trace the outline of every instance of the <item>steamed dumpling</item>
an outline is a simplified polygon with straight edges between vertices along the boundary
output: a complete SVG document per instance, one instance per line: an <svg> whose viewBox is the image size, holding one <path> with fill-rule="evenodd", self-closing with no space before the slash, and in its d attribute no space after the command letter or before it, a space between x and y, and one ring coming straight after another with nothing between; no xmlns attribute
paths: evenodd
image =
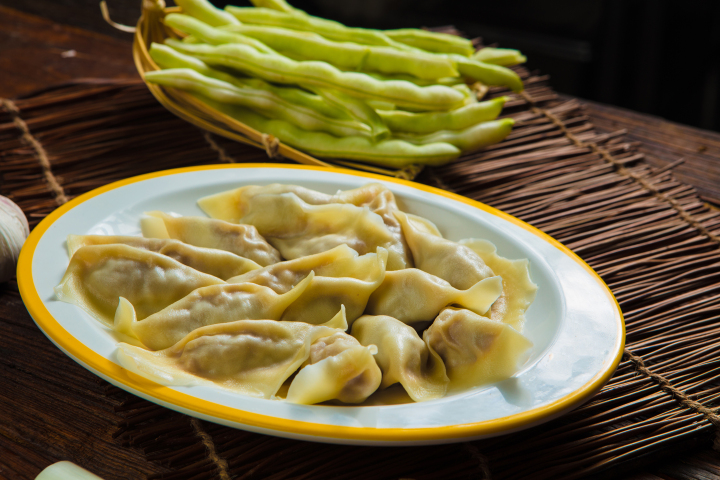
<svg viewBox="0 0 720 480"><path fill-rule="evenodd" d="M423 338L431 351L437 353L444 363L450 382L450 388L458 390L502 380L510 377L516 373L528 357L532 342L509 325L491 320L464 309L447 308L441 312L431 325L424 333Z"/></svg>
<svg viewBox="0 0 720 480"><path fill-rule="evenodd" d="M221 279L199 272L164 255L119 244L85 246L78 249L71 258L70 263L60 283L54 290L58 299L70 303L76 304L107 325L112 326L119 296L127 298L134 306L138 319L142 320L184 297L197 288L226 283Z"/></svg>
<svg viewBox="0 0 720 480"><path fill-rule="evenodd" d="M485 279L478 282L467 290L457 290L444 280L415 268L396 271L386 272L384 281L370 296L365 313L372 315L387 315L408 324L433 320L444 307L453 304L457 304L481 314L486 313L502 292L502 279L498 276Z"/></svg>
<svg viewBox="0 0 720 480"><path fill-rule="evenodd" d="M356 251L345 245L340 245L328 251L278 263L229 279L227 283L251 282L270 287L278 293L284 293L303 278L307 276L310 271L314 271L316 276L335 277L348 277L363 280L369 280L374 278L378 261L376 252L360 256Z"/></svg>
<svg viewBox="0 0 720 480"><path fill-rule="evenodd" d="M344 244L363 254L376 251L377 247L389 249L389 266L393 269L405 268L407 264L403 256L400 240L393 235L378 214L372 212L366 207L359 207L346 203L334 203L318 205L311 205L302 200L294 192L273 195L263 194L254 196L239 221L257 227L258 231L288 260L325 251ZM206 210L211 216L214 212Z"/></svg>
<svg viewBox="0 0 720 480"><path fill-rule="evenodd" d="M223 250L199 247L171 239L162 239L128 236L104 235L68 235L67 244L70 258L80 247L90 245L121 244L162 254L194 269L225 280L232 277L237 276L252 270L262 268L257 263L251 260Z"/></svg>
<svg viewBox="0 0 720 480"><path fill-rule="evenodd" d="M279 320L286 308L296 300L310 284L314 275L312 271L306 278L285 294L279 295L269 288L250 283L214 285L197 289L171 305L141 321L137 321L131 307L117 311L114 322L114 329L138 339L151 350L160 350L172 346L194 330L204 326L241 320ZM334 316L330 315L322 321L314 323L323 323ZM341 308L339 304L334 313Z"/></svg>
<svg viewBox="0 0 720 480"><path fill-rule="evenodd" d="M249 259L262 266L266 266L281 261L280 253L263 238L254 226L233 224L220 220L194 216L176 217L157 211L145 213L141 221L141 227L143 235L150 238L170 238L179 240L185 243L201 247L224 250Z"/></svg>
<svg viewBox="0 0 720 480"><path fill-rule="evenodd" d="M360 256L356 251L345 245L341 245L325 252L279 263L249 272L243 275L229 279L229 283L249 282L269 287L278 293L285 293L309 273L314 272L315 276L311 284L299 299L288 307L282 319L288 321L301 321L311 323L324 322L334 314L341 304L346 306L348 318L350 323L362 314L369 297L382 282L386 271L387 251L379 247L377 253L370 253Z"/></svg>
<svg viewBox="0 0 720 480"><path fill-rule="evenodd" d="M398 208L394 194L386 187L379 183L371 183L358 188L344 191L339 191L333 195L327 194L296 185L271 184L264 186L250 185L203 198L198 201L199 206L211 217L237 223L254 208L253 203L256 197L263 195L279 195L287 193L293 193L300 199L310 205L349 204L359 207L366 207L372 212L379 215L396 241L388 245L384 245L390 252L390 260L389 269L408 268L414 266L403 236L400 224L393 214Z"/></svg>
<svg viewBox="0 0 720 480"><path fill-rule="evenodd" d="M343 304L346 309L348 323L352 324L363 312L371 295L381 284L385 277L388 252L382 248L378 248L378 254L367 254L347 262L350 267L343 272L340 262L333 266L345 275L338 277L316 275L306 290L285 311L281 320L314 323L326 321ZM360 261L367 267L361 271L352 271L352 267L357 267ZM325 269L319 268L319 272L323 274ZM352 278L351 274L361 278Z"/></svg>
<svg viewBox="0 0 720 480"><path fill-rule="evenodd" d="M421 222L418 218L398 211L395 215L402 225L402 230L413 257L416 267L422 270L445 280L455 288L462 290L468 289L481 280L495 275L479 255L467 246L442 238L434 225L430 228L431 221L425 219Z"/></svg>
<svg viewBox="0 0 720 480"><path fill-rule="evenodd" d="M490 268L503 278L503 293L493 305L489 315L491 319L509 324L518 331L522 331L525 319L525 313L534 300L538 287L529 277L529 263L528 259L510 260L496 254L496 246L487 240L469 239L461 240L461 244L465 245L479 255Z"/></svg>
<svg viewBox="0 0 720 480"><path fill-rule="evenodd" d="M151 351L123 343L118 344L117 358L124 368L163 385L216 385L239 393L262 398L272 398L286 379L301 366L310 354L310 347L318 339L348 328L342 311L325 325L313 325L297 322L285 322L270 320L244 320L207 326L195 330L172 347L159 351Z"/></svg>
<svg viewBox="0 0 720 480"><path fill-rule="evenodd" d="M353 337L343 332L339 332L329 336L320 338L311 345L309 357L290 385L287 397L288 402L304 404L313 404L331 400L336 400L352 404L360 403L376 391L381 382L382 374L373 356L378 350L374 345L363 346Z"/></svg>
<svg viewBox="0 0 720 480"><path fill-rule="evenodd" d="M386 388L399 382L414 401L424 401L444 397L449 381L445 371L445 367L440 357L426 345L413 328L389 316L378 316L364 315L354 322L351 333L363 346L376 345L378 350L375 359L382 371L382 379L381 388Z"/></svg>

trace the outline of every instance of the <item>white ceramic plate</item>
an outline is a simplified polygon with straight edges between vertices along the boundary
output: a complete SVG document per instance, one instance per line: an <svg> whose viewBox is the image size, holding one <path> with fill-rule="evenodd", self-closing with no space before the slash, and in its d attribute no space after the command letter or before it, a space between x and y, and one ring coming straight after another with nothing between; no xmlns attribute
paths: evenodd
<svg viewBox="0 0 720 480"><path fill-rule="evenodd" d="M52 213L33 230L22 251L18 267L18 281L22 297L33 319L50 340L77 362L116 386L171 409L214 422L251 431L297 439L337 443L373 445L400 445L445 443L499 435L543 423L583 403L608 380L620 360L624 343L624 325L619 307L606 285L582 260L552 238L507 214L460 196L407 181L351 171L298 166L236 165L189 168L160 172L117 182L80 196ZM282 401L251 398L211 387L165 387L142 378L120 367L115 357L116 343L109 330L74 305L55 300L53 290L69 265L65 243L67 234L139 235L139 216L149 210L170 211L185 215L203 215L195 201L204 196L248 184L286 183L297 184L328 193L357 187L372 181L381 181L395 193L404 210L430 218L447 238L454 240L472 237L489 239L497 246L499 254L510 259L529 258L531 278L539 287L536 299L528 311L524 333L534 344L530 360L513 378L433 401L389 406L344 407L295 405Z"/></svg>

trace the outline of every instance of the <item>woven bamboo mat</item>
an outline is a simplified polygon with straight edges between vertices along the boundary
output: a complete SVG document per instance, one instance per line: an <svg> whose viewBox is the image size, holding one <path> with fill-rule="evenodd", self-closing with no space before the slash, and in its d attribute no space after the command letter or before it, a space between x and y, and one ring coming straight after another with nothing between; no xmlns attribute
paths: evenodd
<svg viewBox="0 0 720 480"><path fill-rule="evenodd" d="M720 426L720 359L717 353L720 346L720 214L709 209L690 187L675 180L670 169L651 169L633 143L624 140L624 132L597 133L578 101L561 101L549 87L546 79L519 68L527 87L522 95L513 95L504 113L516 119L517 126L505 142L441 168L423 170L416 180L479 200L527 221L572 248L602 276L620 302L627 324L627 349L618 370L609 383L586 404L561 418L528 430L488 440L433 447L381 448L323 445L264 436L207 423L167 410L106 384L102 393L92 393L108 404L115 424L113 435L120 446L140 452L153 465L151 478L182 479L238 478L289 479L443 478L534 479L612 478L688 450L711 446ZM33 225L68 198L118 179L167 168L214 163L267 161L265 152L208 135L166 113L139 82L84 81L65 85L11 102L4 101L0 114L0 193L14 199L25 211ZM720 477L718 457L706 449L686 458L685 467L670 466L657 475L643 474L637 479L679 478ZM509 93L491 88L490 97Z"/></svg>

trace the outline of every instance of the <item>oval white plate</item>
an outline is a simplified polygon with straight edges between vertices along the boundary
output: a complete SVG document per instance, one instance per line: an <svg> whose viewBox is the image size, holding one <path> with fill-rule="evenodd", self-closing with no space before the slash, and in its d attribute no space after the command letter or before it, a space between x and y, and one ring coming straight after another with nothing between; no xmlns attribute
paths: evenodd
<svg viewBox="0 0 720 480"><path fill-rule="evenodd" d="M517 219L485 205L451 193L406 181L346 170L296 166L244 165L187 168L154 173L117 182L84 194L53 212L34 229L21 252L18 268L18 284L23 299L33 319L50 340L74 360L112 384L161 405L203 419L246 430L297 439L337 443L373 445L402 445L444 443L493 436L526 428L554 418L584 402L610 378L620 360L624 344L624 325L619 307L601 278L572 252L547 235ZM147 380L120 367L115 358L116 342L110 331L79 308L55 299L52 288L60 282L68 263L65 241L67 234L139 235L139 217L148 210L170 211L185 215L204 215L195 202L201 197L247 184L292 183L330 193L359 186L372 181L384 182L395 194L404 210L424 216L434 221L446 238L456 240L472 237L490 239L504 258L529 258L531 277L539 286L537 298L528 311L524 334L535 343L530 360L513 378L434 401L390 406L345 407L296 405L282 401L251 398L210 387L166 387Z"/></svg>

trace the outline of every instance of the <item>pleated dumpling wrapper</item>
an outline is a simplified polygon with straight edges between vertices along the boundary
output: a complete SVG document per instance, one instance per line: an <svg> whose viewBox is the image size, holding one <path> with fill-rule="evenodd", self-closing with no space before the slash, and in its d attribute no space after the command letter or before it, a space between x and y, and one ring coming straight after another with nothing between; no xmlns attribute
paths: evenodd
<svg viewBox="0 0 720 480"><path fill-rule="evenodd" d="M75 251L61 282L54 290L58 299L79 306L106 325L112 327L119 297L124 297L130 301L134 307L139 321L159 311L184 297L197 288L226 283L221 279L202 273L161 254L118 244L84 246Z"/></svg>
<svg viewBox="0 0 720 480"><path fill-rule="evenodd" d="M387 251L379 247L376 253L370 253L360 256L357 252L346 245L340 245L325 252L279 263L249 272L243 275L229 279L229 283L251 282L271 288L278 293L285 293L311 271L315 271L315 276L311 284L296 302L289 306L281 320L302 321L309 323L324 322L334 314L341 304L345 305L349 324L361 315L370 296L384 279Z"/></svg>
<svg viewBox="0 0 720 480"><path fill-rule="evenodd" d="M443 238L435 226L428 220L398 211L395 215L402 225L402 229L417 268L443 279L455 288L462 290L470 288L479 281L493 276L498 273L489 268L478 254L467 246Z"/></svg>
<svg viewBox="0 0 720 480"><path fill-rule="evenodd" d="M159 211L145 212L140 222L143 236L150 238L169 238L200 247L224 250L249 259L262 266L266 266L281 261L280 253L263 238L253 225L240 225L210 218L191 216L175 216Z"/></svg>
<svg viewBox="0 0 720 480"><path fill-rule="evenodd" d="M348 328L343 309L332 319L323 325L314 325L298 322L287 322L271 320L244 320L207 326L195 330L170 348L159 351L151 351L124 343L118 344L117 357L121 365L128 370L163 385L212 385L250 396L269 399L274 397L283 383L303 364L310 354L310 347L317 339L332 335Z"/></svg>
<svg viewBox="0 0 720 480"><path fill-rule="evenodd" d="M363 345L377 345L378 352L375 358L382 372L381 388L386 388L396 383L400 383L411 398L418 402L440 398L445 395L449 382L443 362L436 352L431 350L412 327L389 316L378 316L364 315L355 321L350 332Z"/></svg>
<svg viewBox="0 0 720 480"><path fill-rule="evenodd" d="M278 195L286 193L293 193L303 201L311 205L342 204L350 204L360 207L368 207L370 211L379 215L393 236L397 240L391 245L385 247L391 251L391 262L390 269L408 268L413 266L402 231L400 224L393 214L398 208L394 194L386 187L379 183L370 183L358 188L338 192L332 195L295 185L273 184L264 186L250 185L202 198L197 202L204 212L212 217L235 223L241 223L241 219L253 209L253 200L260 195ZM404 267L399 267L398 256L404 263Z"/></svg>
<svg viewBox="0 0 720 480"><path fill-rule="evenodd" d="M462 306L480 314L486 313L502 292L502 279L498 276L487 278L478 282L466 290L459 290L454 288L446 281L416 268L386 272L384 280L380 286L372 293L366 307L365 313L371 315L387 315L408 324L420 322L432 321L444 307L454 304Z"/></svg>
<svg viewBox="0 0 720 480"><path fill-rule="evenodd" d="M333 203L317 205L308 204L293 192L277 194L257 194L243 211L244 215L238 219L239 222L252 225L287 259L293 259L326 251L343 244L347 245L356 250L360 255L376 251L377 247L389 249L388 268L393 269L405 268L407 264L400 238L393 235L379 215L373 212L367 207L360 207L347 203ZM200 199L199 204L208 215L214 216L214 211L209 207L206 199Z"/></svg>
<svg viewBox="0 0 720 480"><path fill-rule="evenodd" d="M286 401L303 404L313 404L331 400L338 400L344 403L353 404L361 403L377 390L381 382L382 374L373 356L378 350L374 345L363 346L353 337L343 332L339 332L319 339L312 344L309 358L290 384Z"/></svg>
<svg viewBox="0 0 720 480"><path fill-rule="evenodd" d="M502 257L497 254L495 245L486 240L469 239L459 242L477 253L494 272L503 278L503 292L496 302L492 306L489 317L493 320L499 321L509 324L518 331L522 331L525 320L525 314L535 298L538 287L531 279L529 273L529 263L528 259L512 260Z"/></svg>
<svg viewBox="0 0 720 480"><path fill-rule="evenodd" d="M428 329L424 332L423 337L430 350L438 354L445 366L450 382L450 390L457 391L506 379L514 375L529 357L532 342L508 324L494 321L464 309L447 308L441 312Z"/></svg>
<svg viewBox="0 0 720 480"><path fill-rule="evenodd" d="M160 350L171 347L195 329L205 326L241 320L279 320L289 305L296 301L311 283L314 274L312 271L307 277L286 293L279 295L270 288L250 283L228 284L214 285L196 289L183 298L141 321L137 321L132 305L117 309L112 329L137 339L150 350Z"/></svg>
<svg viewBox="0 0 720 480"><path fill-rule="evenodd" d="M129 236L103 235L70 235L66 238L70 258L80 247L90 245L122 244L137 248L154 252L170 257L185 265L223 280L240 275L252 270L262 268L256 262L227 251L194 246L174 239L164 239Z"/></svg>

